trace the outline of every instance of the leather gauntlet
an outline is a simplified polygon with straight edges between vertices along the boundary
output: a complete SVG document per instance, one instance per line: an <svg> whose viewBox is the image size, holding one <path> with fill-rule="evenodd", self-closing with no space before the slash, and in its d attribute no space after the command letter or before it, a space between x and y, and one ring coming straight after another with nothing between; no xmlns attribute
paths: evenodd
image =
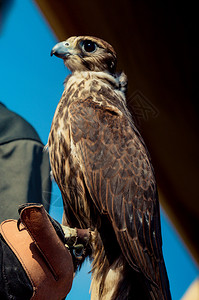
<svg viewBox="0 0 199 300"><path fill-rule="evenodd" d="M18 222L15 220L7 220L1 223L0 228L0 232L3 238L2 241L6 243L14 253L21 264L27 275L32 286L32 293L31 300L59 300L64 299L71 289L73 278L74 269L72 257L69 250L64 243L64 235L56 230L56 226L60 226L58 222L53 223L49 218L43 206L34 204L26 206L26 204L20 208L20 218ZM11 299L19 299L13 295L8 295L14 297Z"/></svg>

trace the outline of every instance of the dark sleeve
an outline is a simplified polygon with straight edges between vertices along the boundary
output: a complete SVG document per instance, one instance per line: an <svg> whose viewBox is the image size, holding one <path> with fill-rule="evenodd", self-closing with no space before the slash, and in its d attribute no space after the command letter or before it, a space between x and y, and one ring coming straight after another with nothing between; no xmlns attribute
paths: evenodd
<svg viewBox="0 0 199 300"><path fill-rule="evenodd" d="M43 204L46 210L49 210L51 190L50 171L48 153L43 151L43 145L36 141L23 139L25 140L16 140L0 145L0 163L1 167L0 176L0 221L10 218L18 219L18 207L20 204L33 202Z"/></svg>
<svg viewBox="0 0 199 300"><path fill-rule="evenodd" d="M38 134L34 128L24 119L22 117L6 108L1 102L0 105L0 182L0 222L9 218L18 219L18 207L20 204L33 202L43 204L47 212L49 209L51 190L50 171L48 153L43 151L43 145Z"/></svg>

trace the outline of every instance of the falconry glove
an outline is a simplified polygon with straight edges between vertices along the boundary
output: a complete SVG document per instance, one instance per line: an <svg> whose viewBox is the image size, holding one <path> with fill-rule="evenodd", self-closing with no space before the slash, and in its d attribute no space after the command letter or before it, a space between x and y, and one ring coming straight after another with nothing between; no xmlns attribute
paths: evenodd
<svg viewBox="0 0 199 300"><path fill-rule="evenodd" d="M74 269L72 257L69 250L65 245L66 238L62 229L61 225L49 216L42 205L34 204L26 204L19 207L20 221L12 220L7 220L1 223L0 228L0 263L1 267L0 278L0 299L30 300L59 300L64 299L71 289L73 279Z"/></svg>

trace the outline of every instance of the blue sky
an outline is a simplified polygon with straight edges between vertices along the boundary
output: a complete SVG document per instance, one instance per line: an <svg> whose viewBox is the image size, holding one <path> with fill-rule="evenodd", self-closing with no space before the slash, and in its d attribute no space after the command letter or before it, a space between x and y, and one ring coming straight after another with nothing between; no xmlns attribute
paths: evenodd
<svg viewBox="0 0 199 300"><path fill-rule="evenodd" d="M10 109L18 113L33 125L38 132L43 142L46 143L55 109L63 91L63 82L69 71L64 66L63 62L55 57L50 58L50 52L52 48L57 41L45 20L32 0L15 0L7 17L0 36L0 101L4 103ZM171 291L174 300L179 300L198 273L197 268L181 240L167 219L165 214L161 214L163 242L163 251L170 281ZM89 264L87 263L77 275L74 281L72 290L66 299L73 300L77 299L86 300L90 299L89 292L90 283ZM58 188L53 183L52 202L50 214L60 222L63 209L61 198Z"/></svg>

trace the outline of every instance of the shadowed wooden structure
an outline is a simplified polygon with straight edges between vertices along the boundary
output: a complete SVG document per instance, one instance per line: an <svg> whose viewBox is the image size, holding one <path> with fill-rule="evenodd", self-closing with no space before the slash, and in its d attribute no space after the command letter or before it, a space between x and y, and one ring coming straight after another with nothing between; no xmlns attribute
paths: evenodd
<svg viewBox="0 0 199 300"><path fill-rule="evenodd" d="M198 56L196 7L190 2L179 6L171 1L132 1L128 0L120 1L109 1L102 0L92 1L36 0L37 3L59 40L63 40L70 36L77 35L91 35L100 37L112 44L117 52L120 64L118 70L122 69L126 72L129 82L128 94L129 106L136 114L140 129L149 149L155 169L160 192L160 200L162 205L188 247L196 261L199 262L199 243L198 239L199 217L198 186L198 171L199 167L198 154L198 126L197 122L198 112L197 100L198 96L198 89L196 85L196 75Z"/></svg>

